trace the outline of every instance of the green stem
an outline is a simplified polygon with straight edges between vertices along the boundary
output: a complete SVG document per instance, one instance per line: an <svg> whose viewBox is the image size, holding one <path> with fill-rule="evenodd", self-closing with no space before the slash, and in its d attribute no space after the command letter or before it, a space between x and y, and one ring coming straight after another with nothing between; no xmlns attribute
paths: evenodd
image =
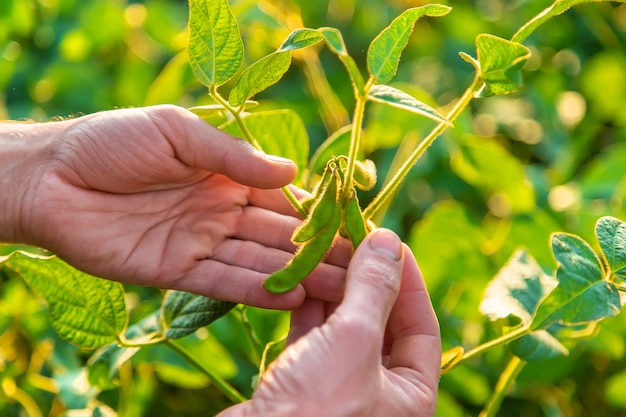
<svg viewBox="0 0 626 417"><path fill-rule="evenodd" d="M182 345L170 339L166 339L164 343L166 345L198 369L209 377L213 384L232 401L235 403L241 403L247 401L247 398L244 396L225 380L220 376L214 373L210 368L206 367L203 363L196 361L193 355L188 352Z"/></svg>
<svg viewBox="0 0 626 417"><path fill-rule="evenodd" d="M464 354L462 358L457 365L461 363L465 362L478 356L491 349L504 345L525 335L531 332L530 326L522 326L514 330L495 339L491 340L468 351Z"/></svg>
<svg viewBox="0 0 626 417"><path fill-rule="evenodd" d="M232 115L244 138L253 146L258 150L263 151L262 147L258 141L253 136L241 116L242 107L238 109L233 107L220 95L215 86L212 86L209 92L210 96L218 103L222 106ZM286 186L281 188L281 189L288 200L303 218L307 216L307 213L302 206L299 201L287 186Z"/></svg>
<svg viewBox="0 0 626 417"><path fill-rule="evenodd" d="M385 201L393 195L400 186L406 176L411 169L428 148L462 112L468 105L475 95L483 86L483 81L479 74L477 73L472 83L466 90L446 117L447 122L440 122L430 133L417 147L392 178L383 188L364 211L364 217L366 221L372 219L384 205Z"/></svg>
<svg viewBox="0 0 626 417"><path fill-rule="evenodd" d="M352 181L354 174L356 162L360 148L360 146L365 105L367 101L367 93L375 81L374 77L370 77L364 88L364 94L355 94L356 101L353 116L347 169L343 185L342 192L344 196L348 197L352 188Z"/></svg>
<svg viewBox="0 0 626 417"><path fill-rule="evenodd" d="M509 363L501 375L494 389L494 392L483 410L479 415L479 417L494 417L499 409L504 397L526 363L515 355Z"/></svg>

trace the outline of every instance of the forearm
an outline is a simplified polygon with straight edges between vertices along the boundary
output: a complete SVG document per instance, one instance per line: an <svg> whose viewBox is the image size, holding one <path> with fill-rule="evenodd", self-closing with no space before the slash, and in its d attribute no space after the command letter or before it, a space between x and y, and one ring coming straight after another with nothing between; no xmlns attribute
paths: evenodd
<svg viewBox="0 0 626 417"><path fill-rule="evenodd" d="M45 161L46 147L51 128L43 124L32 123L0 122L0 242L27 243L24 229L29 205L33 203L35 188L42 171L42 162Z"/></svg>

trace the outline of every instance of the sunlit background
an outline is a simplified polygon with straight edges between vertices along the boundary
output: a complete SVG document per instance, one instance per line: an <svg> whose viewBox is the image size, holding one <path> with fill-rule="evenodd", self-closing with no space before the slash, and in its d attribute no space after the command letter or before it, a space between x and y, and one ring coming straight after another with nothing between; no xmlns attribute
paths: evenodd
<svg viewBox="0 0 626 417"><path fill-rule="evenodd" d="M557 231L576 233L595 245L594 224L604 214L626 219L626 5L606 3L582 5L545 24L524 43L533 51L524 71L525 91L514 95L477 99L448 132L429 149L379 223L395 230L411 245L425 276L442 326L444 349L459 345L471 347L499 335L502 329L483 318L477 309L486 285L517 247L523 246L550 272L555 266L548 243L550 234ZM46 121L123 107L170 103L187 107L208 102L206 90L195 80L185 60L187 3L173 0L0 0L0 119ZM230 404L205 376L171 352L157 347L145 350L119 371L119 387L98 393L84 383L83 365L88 355L60 340L49 328L44 304L6 270L0 270L0 416L64 415L66 408L87 409L94 398L116 410L120 416L210 416ZM503 405L500 416L626 416L626 316L605 320L595 335L567 344L571 355L526 366ZM474 38L482 32L510 38L518 28L550 3L542 0L450 0L453 12L444 18L419 20L394 82L431 105L446 106L463 92L473 78L473 68L459 57L460 50L475 56ZM374 36L405 8L426 4L410 0L260 1L230 1L243 35L248 64L272 52L294 28L330 26L341 29L349 51L364 71L367 46ZM260 108L293 108L306 123L313 152L334 130L349 123L353 100L347 76L334 55L320 48L295 55L294 64L282 81L259 96ZM438 417L478 416L510 355L502 347L442 377ZM430 131L432 122L374 104L368 105L365 124L365 153L379 165L379 186L398 159ZM240 331L242 316L234 313L192 336L200 342L208 364L247 395L259 354ZM287 327L287 314L250 309L249 319L264 342L280 337ZM132 319L137 320L159 303L159 290L128 288ZM365 203L373 194L362 194Z"/></svg>

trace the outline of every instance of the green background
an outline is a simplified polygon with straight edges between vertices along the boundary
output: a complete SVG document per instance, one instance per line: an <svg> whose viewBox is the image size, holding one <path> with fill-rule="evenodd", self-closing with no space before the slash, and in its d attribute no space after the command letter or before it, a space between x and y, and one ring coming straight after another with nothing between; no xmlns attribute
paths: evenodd
<svg viewBox="0 0 626 417"><path fill-rule="evenodd" d="M525 91L511 96L478 99L432 147L414 169L380 223L395 230L411 245L425 277L441 324L444 348L462 345L469 348L499 335L502 329L483 318L478 309L486 285L516 249L523 245L548 272L555 267L548 238L555 231L576 233L594 244L593 227L598 218L606 214L626 220L626 5L604 3L580 6L548 22L523 43L534 52L524 71ZM0 119L47 121L116 108L171 103L187 107L207 102L206 91L194 78L184 58L188 9L185 1L59 0L0 0ZM49 327L45 305L6 269L0 269L0 415L63 415L65 408L86 408L80 382L84 363L90 355L60 340ZM626 322L622 315L603 322L595 335L567 346L571 355L527 365L503 404L499 416L626 416ZM454 10L443 18L420 20L404 53L395 83L428 103L445 107L470 84L474 70L457 55L461 50L475 57L474 37L483 32L509 38L525 22L548 5L548 1L458 0L445 2ZM363 69L369 41L405 8L424 4L416 0L273 1L231 1L246 47L246 64L274 50L293 28L329 26L341 29L349 52ZM230 402L201 374L168 349L155 347L143 350L119 371L121 388L104 391L96 397L123 416L212 415ZM347 123L353 101L346 73L334 55L323 49L317 54L297 55L285 78L258 96L261 109L292 108L304 119L313 151L335 129ZM241 332L241 314L230 314L190 338L221 376L249 395L259 350ZM510 356L507 348L499 348L442 377L438 416L477 416ZM365 124L365 152L379 166L379 188L401 142L416 143L433 127L432 122L392 109L368 103ZM281 336L287 327L287 314L250 309L248 316L263 343ZM160 303L160 290L126 287L132 319L136 321ZM321 67L332 90L325 91L309 75L321 75ZM27 403L16 401L15 392L23 393ZM332 110L323 112L320 97ZM365 203L374 193L360 196Z"/></svg>

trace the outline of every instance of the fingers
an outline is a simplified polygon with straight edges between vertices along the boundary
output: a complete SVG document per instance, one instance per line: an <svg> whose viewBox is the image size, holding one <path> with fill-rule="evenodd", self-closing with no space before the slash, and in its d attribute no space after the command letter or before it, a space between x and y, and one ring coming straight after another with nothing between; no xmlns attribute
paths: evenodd
<svg viewBox="0 0 626 417"><path fill-rule="evenodd" d="M386 229L377 229L364 240L357 250L350 264L348 270L344 300L336 311L337 315L341 315L347 320L374 325L381 336L381 344L387 320L400 288L400 280L403 262L403 247L399 238L392 232Z"/></svg>
<svg viewBox="0 0 626 417"><path fill-rule="evenodd" d="M287 340L287 345L291 344L309 332L313 328L321 326L326 321L325 302L317 299L307 298L301 306L297 309L292 311L291 315L290 328Z"/></svg>
<svg viewBox="0 0 626 417"><path fill-rule="evenodd" d="M434 311L423 279L413 255L409 249L405 247L405 257L401 291L391 313L388 326L390 338L392 342L388 365L389 369L395 368L396 372L401 373L408 379L421 386L426 385L435 393L439 379L441 356L440 331L437 319Z"/></svg>
<svg viewBox="0 0 626 417"><path fill-rule="evenodd" d="M274 294L267 291L261 285L267 274L232 265L228 265L212 259L206 260L198 261L197 265L173 285L173 289L186 291L218 299L251 305L256 307L276 309L292 309L297 308L304 302L305 292L301 285L291 291L283 294Z"/></svg>
<svg viewBox="0 0 626 417"><path fill-rule="evenodd" d="M173 148L176 157L188 166L222 174L243 185L260 188L278 188L289 184L296 175L297 168L293 161L265 154L255 149L245 141L227 134L210 125L194 114L176 106L160 106L148 107L143 109L160 131L167 139Z"/></svg>

